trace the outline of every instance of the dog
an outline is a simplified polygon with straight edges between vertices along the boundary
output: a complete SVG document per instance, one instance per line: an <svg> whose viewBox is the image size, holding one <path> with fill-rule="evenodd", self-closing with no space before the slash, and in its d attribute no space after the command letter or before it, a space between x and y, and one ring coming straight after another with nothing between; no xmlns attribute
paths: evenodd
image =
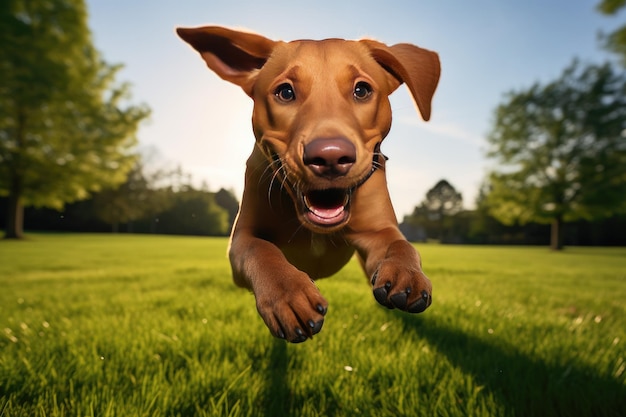
<svg viewBox="0 0 626 417"><path fill-rule="evenodd" d="M354 41L340 39L284 41L274 41L257 34L215 26L177 29L178 35L199 53L208 67L223 79L239 86L253 101L252 128L256 139L253 150L246 164L245 185L239 211L231 235L228 252L235 284L254 292L258 312L273 335L294 343L304 342L321 330L328 307L314 280L335 274L356 254L372 287L374 298L383 306L413 313L423 312L432 302L432 284L422 270L420 255L400 232L387 188L385 169L386 159L379 147L390 130L392 117L388 96L402 84L406 84L423 119L429 121L432 99L440 77L440 65L437 53L406 43L391 46L369 39Z"/></svg>

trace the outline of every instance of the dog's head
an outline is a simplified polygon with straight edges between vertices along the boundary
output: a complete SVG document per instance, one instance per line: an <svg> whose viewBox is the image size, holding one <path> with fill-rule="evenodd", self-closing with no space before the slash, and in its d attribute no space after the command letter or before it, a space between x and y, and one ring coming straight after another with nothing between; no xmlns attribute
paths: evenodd
<svg viewBox="0 0 626 417"><path fill-rule="evenodd" d="M334 231L347 224L350 217L350 203L353 193L377 170L385 166L379 146L391 127L391 110L388 97L401 83L406 83L424 120L430 119L431 101L441 72L437 54L410 44L385 45L373 40L350 41L335 39L316 41L305 40L289 42L274 41L258 35L219 27L177 29L178 35L199 52L209 67L224 79L238 85L254 100L253 129L258 144L275 173L281 177L281 184L286 184L303 224L315 231Z"/></svg>

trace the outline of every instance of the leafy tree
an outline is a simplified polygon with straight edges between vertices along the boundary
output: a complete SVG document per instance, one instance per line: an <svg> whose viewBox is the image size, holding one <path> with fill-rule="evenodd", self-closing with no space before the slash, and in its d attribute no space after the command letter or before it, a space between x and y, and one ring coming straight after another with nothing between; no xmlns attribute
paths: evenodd
<svg viewBox="0 0 626 417"><path fill-rule="evenodd" d="M611 33L605 36L604 42L606 49L620 55L624 66L626 66L626 23ZM605 15L614 15L618 13L618 11L626 6L626 0L602 0L598 6L598 10Z"/></svg>
<svg viewBox="0 0 626 417"><path fill-rule="evenodd" d="M99 219L112 226L112 232L116 233L119 229L119 224L124 223L128 223L142 218L146 213L151 203L150 198L152 194L147 180L144 175L140 162L138 161L128 175L126 181L115 189L105 189L98 193L94 197L94 212Z"/></svg>
<svg viewBox="0 0 626 417"><path fill-rule="evenodd" d="M229 228L232 228L237 214L239 209L239 203L232 190L228 190L221 188L215 195L215 200L218 205L223 208L227 210L228 216Z"/></svg>
<svg viewBox="0 0 626 417"><path fill-rule="evenodd" d="M436 183L434 187L427 192L423 205L434 219L442 219L446 216L450 216L455 214L462 210L462 205L463 201L461 193L457 192L455 188L446 180L442 179Z"/></svg>
<svg viewBox="0 0 626 417"><path fill-rule="evenodd" d="M527 90L508 93L505 102L496 108L494 125L488 138L489 146L488 155L501 165L488 176L489 191L487 199L491 214L506 224L535 222L552 224L551 247L557 250L562 248L562 223L579 219L595 220L626 211L626 74L622 71L615 71L610 64L582 66L575 60L563 73L560 79L544 85L537 83Z"/></svg>
<svg viewBox="0 0 626 417"><path fill-rule="evenodd" d="M136 140L134 136L139 124L149 113L146 107L124 105L128 97L128 85L113 82L119 66L111 66L104 62L92 44L90 32L87 25L87 12L83 0L3 0L0 4L0 126L0 195L8 196L6 237L18 238L22 235L24 206L41 206L59 209L66 203L86 198L92 192L123 183L135 160L133 150Z"/></svg>
<svg viewBox="0 0 626 417"><path fill-rule="evenodd" d="M462 196L447 180L443 179L435 184L431 189L427 191L425 198L420 206L416 206L411 216L405 216L404 221L407 230L413 229L412 233L419 235L425 231L427 235L436 237L443 240L446 234L454 234L452 230L455 222L447 222L446 220L462 211Z"/></svg>

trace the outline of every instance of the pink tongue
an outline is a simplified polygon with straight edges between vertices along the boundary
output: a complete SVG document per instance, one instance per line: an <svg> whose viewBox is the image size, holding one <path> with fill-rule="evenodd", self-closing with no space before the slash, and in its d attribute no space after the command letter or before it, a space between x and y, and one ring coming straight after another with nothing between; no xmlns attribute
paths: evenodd
<svg viewBox="0 0 626 417"><path fill-rule="evenodd" d="M333 219L341 215L344 211L344 206L339 206L334 208L328 208L310 207L310 211L316 216L323 219Z"/></svg>

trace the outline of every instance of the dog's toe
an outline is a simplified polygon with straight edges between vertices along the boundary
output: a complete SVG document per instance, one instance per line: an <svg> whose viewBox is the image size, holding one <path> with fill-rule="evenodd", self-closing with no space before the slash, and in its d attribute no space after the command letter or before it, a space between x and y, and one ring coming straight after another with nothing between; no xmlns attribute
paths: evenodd
<svg viewBox="0 0 626 417"><path fill-rule="evenodd" d="M321 295L315 285L306 276L305 285L292 287L282 291L282 296L276 296L280 288L257 294L257 309L270 331L275 337L283 339L293 343L302 343L320 332L324 323L324 316L328 310L328 303Z"/></svg>

